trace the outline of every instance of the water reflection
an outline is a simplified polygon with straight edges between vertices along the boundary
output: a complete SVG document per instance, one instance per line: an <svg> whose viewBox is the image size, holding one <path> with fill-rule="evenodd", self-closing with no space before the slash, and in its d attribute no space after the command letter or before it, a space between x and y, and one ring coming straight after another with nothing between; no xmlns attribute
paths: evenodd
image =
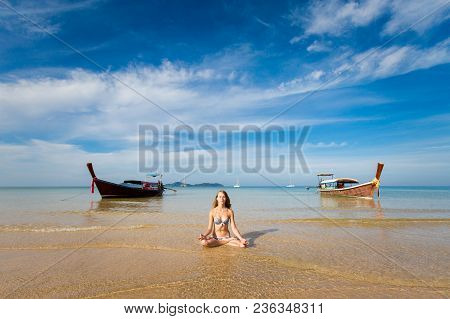
<svg viewBox="0 0 450 319"><path fill-rule="evenodd" d="M126 212L143 213L159 213L162 211L163 199L162 197L153 197L149 198L133 198L101 199L97 201L91 200L90 209L91 212L104 213Z"/></svg>
<svg viewBox="0 0 450 319"><path fill-rule="evenodd" d="M366 209L375 212L375 218L384 218L384 213L379 199L373 199L354 197L336 196L325 194L320 195L321 208L327 210L333 210L337 209L347 211L353 211L362 209Z"/></svg>

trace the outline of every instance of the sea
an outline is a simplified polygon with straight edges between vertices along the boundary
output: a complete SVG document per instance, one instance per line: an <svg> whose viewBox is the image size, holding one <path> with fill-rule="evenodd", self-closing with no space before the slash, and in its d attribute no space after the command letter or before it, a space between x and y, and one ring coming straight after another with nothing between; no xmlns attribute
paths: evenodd
<svg viewBox="0 0 450 319"><path fill-rule="evenodd" d="M381 186L379 197L372 199L326 196L319 194L316 189L263 187L224 188L230 196L238 229L249 242L249 248L227 247L207 248L200 246L197 236L206 230L211 204L218 189L211 187L194 187L176 188L176 192L167 190L162 197L133 199L101 199L96 189L93 195L87 187L66 187L0 188L0 297L7 298L448 298L450 289L450 187L397 187Z"/></svg>

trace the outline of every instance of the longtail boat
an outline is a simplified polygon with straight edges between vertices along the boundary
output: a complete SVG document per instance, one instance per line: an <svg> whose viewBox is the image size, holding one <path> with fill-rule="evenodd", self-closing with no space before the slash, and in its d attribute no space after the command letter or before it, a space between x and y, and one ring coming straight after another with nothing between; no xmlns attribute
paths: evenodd
<svg viewBox="0 0 450 319"><path fill-rule="evenodd" d="M94 185L96 186L102 198L116 198L139 197L144 197L161 196L163 193L165 188L161 180L161 175L154 174L150 174L149 176L156 177L160 177L157 182L152 182L132 180L126 180L122 183L118 184L102 180L97 178L94 171L92 163L87 163L87 167L92 177L91 192L94 193Z"/></svg>
<svg viewBox="0 0 450 319"><path fill-rule="evenodd" d="M360 184L356 179L348 178L334 178L334 174L328 173L322 173L317 175L319 179L319 184L318 188L321 194L348 196L360 197L373 198L374 193L376 189L379 198L379 192L380 178L384 165L383 163L378 163L377 169L375 177L372 181L366 183Z"/></svg>

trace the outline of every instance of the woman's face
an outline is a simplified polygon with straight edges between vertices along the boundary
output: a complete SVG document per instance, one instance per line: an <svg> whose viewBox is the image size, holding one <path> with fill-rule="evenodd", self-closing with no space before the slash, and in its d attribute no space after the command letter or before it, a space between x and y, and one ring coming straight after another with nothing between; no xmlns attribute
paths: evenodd
<svg viewBox="0 0 450 319"><path fill-rule="evenodd" d="M220 192L219 192L217 196L217 199L218 203L222 205L222 206L224 205L226 201L226 197L224 193Z"/></svg>

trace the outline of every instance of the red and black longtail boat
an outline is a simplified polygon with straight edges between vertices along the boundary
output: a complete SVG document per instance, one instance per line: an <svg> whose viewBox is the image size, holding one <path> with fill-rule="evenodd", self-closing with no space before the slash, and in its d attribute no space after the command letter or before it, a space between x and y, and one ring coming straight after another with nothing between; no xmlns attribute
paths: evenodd
<svg viewBox="0 0 450 319"><path fill-rule="evenodd" d="M144 197L161 196L166 188L163 184L161 179L161 175L153 174L152 177L159 177L158 182L152 182L132 180L126 180L122 183L118 184L102 180L97 178L94 171L92 163L87 163L87 166L92 178L91 192L94 193L94 185L96 186L102 198L116 198L139 197Z"/></svg>

